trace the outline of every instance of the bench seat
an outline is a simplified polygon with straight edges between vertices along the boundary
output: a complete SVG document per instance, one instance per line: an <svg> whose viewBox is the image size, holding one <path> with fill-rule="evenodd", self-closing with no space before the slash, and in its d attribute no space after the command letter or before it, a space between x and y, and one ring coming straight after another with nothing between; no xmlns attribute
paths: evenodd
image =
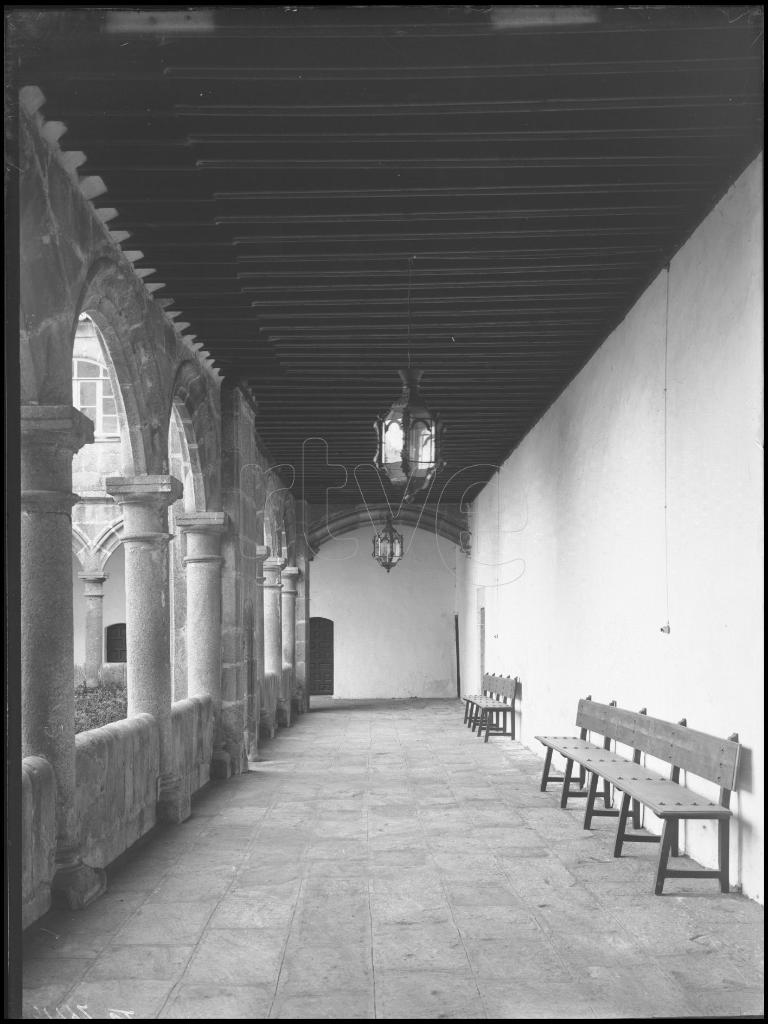
<svg viewBox="0 0 768 1024"><path fill-rule="evenodd" d="M562 781L561 807L566 807L569 796L587 796L583 828L588 829L594 814L609 814L619 816L614 855L620 857L624 842L655 842L661 845L654 892L662 895L665 878L673 877L694 878L717 878L724 893L729 890L729 850L730 794L735 785L740 750L736 733L726 740L688 728L685 719L676 724L649 717L645 710L634 712L594 702L589 697L579 702L576 725L580 727L580 737L558 736L536 736L546 749L541 788L544 792L549 781ZM714 870L678 870L668 868L668 858L679 854L679 822L686 819L713 820L718 824L718 868ZM719 799L710 799L678 781L682 769L719 786ZM663 821L662 836L640 833L639 807L643 805ZM667 774L640 764L643 752L671 766ZM553 752L565 758L566 766L562 777L549 774ZM608 809L610 786L622 794L620 810ZM603 783L605 809L597 810L594 806L599 780ZM633 749L631 758L610 750L612 741ZM580 773L579 789L573 790L571 780L574 765L578 765ZM635 834L626 832L631 807ZM589 738L594 732L603 737L602 747ZM589 788L583 789L587 773L590 777Z"/></svg>
<svg viewBox="0 0 768 1024"><path fill-rule="evenodd" d="M486 674L483 679L483 693L464 696L465 708L464 721L473 732L477 727L479 737L484 735L487 743L490 734L501 735L507 734L507 718L512 719L509 731L511 739L515 739L515 706L519 683L519 679Z"/></svg>

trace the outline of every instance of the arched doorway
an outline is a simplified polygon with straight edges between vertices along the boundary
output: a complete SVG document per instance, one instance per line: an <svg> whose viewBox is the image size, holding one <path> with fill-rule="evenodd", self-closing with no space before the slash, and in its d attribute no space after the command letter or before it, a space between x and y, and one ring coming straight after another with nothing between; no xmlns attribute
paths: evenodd
<svg viewBox="0 0 768 1024"><path fill-rule="evenodd" d="M321 617L311 617L310 621L309 640L309 695L332 695L334 691L334 624L332 620Z"/></svg>

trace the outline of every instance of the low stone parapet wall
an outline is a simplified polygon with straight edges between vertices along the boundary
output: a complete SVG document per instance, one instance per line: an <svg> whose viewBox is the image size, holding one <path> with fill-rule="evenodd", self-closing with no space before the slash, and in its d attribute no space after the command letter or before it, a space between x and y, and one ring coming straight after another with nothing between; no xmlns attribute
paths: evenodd
<svg viewBox="0 0 768 1024"><path fill-rule="evenodd" d="M106 867L156 824L157 787L159 775L159 730L154 718L148 714L141 714L130 718L78 734L76 740L77 813L80 829L83 861L93 867Z"/></svg>
<svg viewBox="0 0 768 1024"><path fill-rule="evenodd" d="M156 825L160 754L159 729L153 715L142 714L76 735L76 802L83 862L95 868L105 868ZM22 761L22 925L25 929L51 907L51 883L55 868L56 830L56 784L52 766L42 757L28 757ZM213 703L210 697L194 697L174 703L171 713L175 757L183 791L188 799L209 781L214 729Z"/></svg>
<svg viewBox="0 0 768 1024"><path fill-rule="evenodd" d="M214 713L212 699L208 696L193 697L175 702L172 709L172 726L175 756L181 780L182 792L189 801L193 794L209 782L213 748L214 726Z"/></svg>
<svg viewBox="0 0 768 1024"><path fill-rule="evenodd" d="M51 904L51 882L53 877L56 845L56 829L55 814L56 784L53 770L49 762L40 756L26 757L22 762L22 780L21 803L22 827L21 843L22 849L22 928L26 927L47 912Z"/></svg>

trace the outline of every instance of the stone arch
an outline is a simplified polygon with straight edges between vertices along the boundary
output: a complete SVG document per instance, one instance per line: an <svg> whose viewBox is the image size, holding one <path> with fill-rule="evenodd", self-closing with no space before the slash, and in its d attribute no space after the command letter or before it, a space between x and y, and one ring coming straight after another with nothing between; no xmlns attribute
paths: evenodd
<svg viewBox="0 0 768 1024"><path fill-rule="evenodd" d="M72 545L72 552L80 566L81 569L85 569L88 555L91 549L91 543L86 535L77 525L73 523L71 539Z"/></svg>
<svg viewBox="0 0 768 1024"><path fill-rule="evenodd" d="M307 530L307 542L312 553L316 554L323 545L363 526L371 526L372 521L376 526L383 525L388 512L395 512L385 502L330 512L311 522ZM425 506L403 505L397 512L397 525L421 529L441 537L457 545L465 553L469 552L470 534L466 516L457 512L447 512Z"/></svg>
<svg viewBox="0 0 768 1024"><path fill-rule="evenodd" d="M118 517L99 534L94 541L92 546L94 551L98 552L99 562L99 567L103 569L111 556L114 552L122 543L123 525L123 521L122 517Z"/></svg>
<svg viewBox="0 0 768 1024"><path fill-rule="evenodd" d="M283 541L285 533L285 510L290 492L281 479L274 471L268 470L266 476L266 490L264 506L264 543L268 546L273 557L282 557Z"/></svg>
<svg viewBox="0 0 768 1024"><path fill-rule="evenodd" d="M220 433L219 418L211 390L199 364L193 360L184 360L177 369L171 392L170 421L176 417L185 448L185 453L189 466L189 482L192 493L185 502L187 510L204 511L215 511L220 507L221 495L219 468Z"/></svg>
<svg viewBox="0 0 768 1024"><path fill-rule="evenodd" d="M123 474L129 476L166 472L168 418L170 411L167 407L168 377L157 359L163 352L163 320L159 311L152 309L139 281L131 272L111 258L101 256L89 267L80 295L77 313L86 313L94 321L102 338L105 359L115 382L125 430L120 432L123 439Z"/></svg>

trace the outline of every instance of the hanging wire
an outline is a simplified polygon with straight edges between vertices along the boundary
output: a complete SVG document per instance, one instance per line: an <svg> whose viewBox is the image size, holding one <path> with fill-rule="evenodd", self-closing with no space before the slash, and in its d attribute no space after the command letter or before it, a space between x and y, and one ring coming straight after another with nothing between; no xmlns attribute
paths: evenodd
<svg viewBox="0 0 768 1024"><path fill-rule="evenodd" d="M412 272L413 256L408 256L408 281L407 304L407 337L408 359L408 368L411 369L411 300L412 278Z"/></svg>
<svg viewBox="0 0 768 1024"><path fill-rule="evenodd" d="M667 618L664 632L670 633L669 600L669 547L668 524L668 338L669 316L670 276L671 263L668 263L666 269L666 285L664 359L664 529L666 606Z"/></svg>

